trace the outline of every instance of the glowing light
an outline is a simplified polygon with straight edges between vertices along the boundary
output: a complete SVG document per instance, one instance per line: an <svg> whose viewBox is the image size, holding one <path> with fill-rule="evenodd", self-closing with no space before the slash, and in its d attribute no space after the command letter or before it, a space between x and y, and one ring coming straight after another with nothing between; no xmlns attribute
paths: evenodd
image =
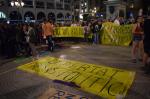
<svg viewBox="0 0 150 99"><path fill-rule="evenodd" d="M78 46L73 46L70 48L75 49L80 49L82 47Z"/></svg>
<svg viewBox="0 0 150 99"><path fill-rule="evenodd" d="M21 6L24 6L25 5L24 2L21 2Z"/></svg>
<svg viewBox="0 0 150 99"><path fill-rule="evenodd" d="M10 21L8 19L7 24L10 24Z"/></svg>
<svg viewBox="0 0 150 99"><path fill-rule="evenodd" d="M14 6L15 5L14 2L11 2L11 6Z"/></svg>
<svg viewBox="0 0 150 99"><path fill-rule="evenodd" d="M65 55L60 55L60 57L58 58L62 59L66 59L68 57Z"/></svg>
<svg viewBox="0 0 150 99"><path fill-rule="evenodd" d="M81 14L79 15L80 19L83 19L83 15Z"/></svg>

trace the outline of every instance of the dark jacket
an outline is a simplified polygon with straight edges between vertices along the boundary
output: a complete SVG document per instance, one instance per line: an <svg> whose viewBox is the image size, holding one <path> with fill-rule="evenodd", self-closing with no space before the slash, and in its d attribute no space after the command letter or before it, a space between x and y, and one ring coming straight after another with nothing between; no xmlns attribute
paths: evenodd
<svg viewBox="0 0 150 99"><path fill-rule="evenodd" d="M93 33L97 33L100 32L102 25L97 24L99 23L94 23L91 28Z"/></svg>
<svg viewBox="0 0 150 99"><path fill-rule="evenodd" d="M29 42L34 43L38 42L37 41L35 31L32 27L30 27L28 33L29 31L29 39L30 37Z"/></svg>
<svg viewBox="0 0 150 99"><path fill-rule="evenodd" d="M147 41L148 44L150 41L150 26L149 28L150 24L150 19L146 19L144 23L144 40Z"/></svg>

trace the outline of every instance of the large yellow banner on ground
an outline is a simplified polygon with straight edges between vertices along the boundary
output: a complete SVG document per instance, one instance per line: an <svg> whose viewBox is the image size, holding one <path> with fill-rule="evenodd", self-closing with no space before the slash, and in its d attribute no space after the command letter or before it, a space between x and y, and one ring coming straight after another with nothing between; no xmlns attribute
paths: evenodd
<svg viewBox="0 0 150 99"><path fill-rule="evenodd" d="M132 38L132 25L117 25L113 23L111 23L107 22L109 23L104 23L103 26L103 28L101 32L101 43L104 44L110 45L123 46L129 46L130 42L131 44Z"/></svg>
<svg viewBox="0 0 150 99"><path fill-rule="evenodd" d="M73 61L62 59L50 57L45 57L33 62L26 64L17 68L20 70L26 71L28 72L37 74L41 76L46 77L52 80L59 80L67 82L73 82L80 87L79 89L89 92L104 98L111 99L116 99L116 97L125 97L125 96L133 81L134 80L135 72L128 71L114 68L106 67L108 66L90 64L76 61Z"/></svg>

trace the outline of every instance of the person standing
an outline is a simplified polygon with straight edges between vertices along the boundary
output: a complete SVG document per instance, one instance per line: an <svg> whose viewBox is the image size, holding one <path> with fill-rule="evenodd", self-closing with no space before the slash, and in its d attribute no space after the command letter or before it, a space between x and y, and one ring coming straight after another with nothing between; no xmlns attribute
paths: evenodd
<svg viewBox="0 0 150 99"><path fill-rule="evenodd" d="M54 49L54 43L52 39L54 29L53 25L51 21L44 20L43 25L42 23L43 37L46 37L46 39L48 42L48 50L50 50L52 52Z"/></svg>
<svg viewBox="0 0 150 99"><path fill-rule="evenodd" d="M38 56L38 52L37 52L35 44L37 43L36 32L35 34L34 24L32 23L30 23L28 27L29 43L29 48L30 46L32 56L36 58L37 60Z"/></svg>
<svg viewBox="0 0 150 99"><path fill-rule="evenodd" d="M114 20L114 24L119 25L120 25L120 18L118 17Z"/></svg>
<svg viewBox="0 0 150 99"><path fill-rule="evenodd" d="M90 33L89 29L90 31L90 26L86 21L84 24L84 28L83 26L84 30L84 41L87 42L88 42L89 36L89 31Z"/></svg>
<svg viewBox="0 0 150 99"><path fill-rule="evenodd" d="M136 55L137 57L138 50L143 49L141 48L140 48L143 42L143 30L141 25L143 21L143 18L142 17L138 17L137 20L137 21L134 25L132 30L133 36L133 41L131 55L132 53L132 62L135 63L136 63L137 59L136 61ZM143 56L142 51L138 51L140 52L140 58L139 59L141 60Z"/></svg>
<svg viewBox="0 0 150 99"><path fill-rule="evenodd" d="M94 22L92 26L93 38L93 44L99 44L100 40L99 41L100 36L100 32L102 25L100 22L96 21L97 22Z"/></svg>
<svg viewBox="0 0 150 99"><path fill-rule="evenodd" d="M32 56L31 55L31 50L29 46L29 35L28 28L28 24L23 24L23 29L24 37L25 39L23 43L24 47L25 53L24 53L26 57Z"/></svg>
<svg viewBox="0 0 150 99"><path fill-rule="evenodd" d="M144 23L144 55L143 60L144 68L143 68L146 74L150 74L150 59L149 61L150 53L150 26L149 28L150 24L150 12L149 10L147 18Z"/></svg>

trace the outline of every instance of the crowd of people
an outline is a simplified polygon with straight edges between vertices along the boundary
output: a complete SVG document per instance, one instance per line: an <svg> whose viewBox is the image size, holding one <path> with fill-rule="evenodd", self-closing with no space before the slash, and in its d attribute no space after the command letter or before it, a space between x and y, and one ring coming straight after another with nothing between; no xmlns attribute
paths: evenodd
<svg viewBox="0 0 150 99"><path fill-rule="evenodd" d="M33 23L15 24L0 23L0 56L7 57L5 58L10 58L22 55L27 56L27 57L30 56L38 57L38 52L36 49L36 45L45 43L45 45L47 40L48 50L52 52L54 50L54 46L53 35L55 27L61 26L65 26L64 25L56 24L55 25L52 21L44 19L42 23L38 24ZM140 50L139 61L143 61L145 67L141 68L147 73L150 73L150 63L148 59L150 54L150 39L149 35L150 31L149 27L150 23L150 17L148 13L148 17L147 17L144 22L144 18L142 16L138 17L133 27L132 31L133 35L132 54L131 53L133 63L136 63L137 61L136 56L137 58L138 49ZM102 23L107 21L105 20L99 20L95 19L88 22L83 22L81 23L75 22L71 24L68 23L67 26L82 26L84 30L84 40L85 42L89 42L89 35L92 31L93 36L92 41L93 44L99 44L100 42L100 31L102 27ZM117 17L114 21L114 23L120 25L124 22L122 18ZM133 19L132 22L130 23L133 23Z"/></svg>
<svg viewBox="0 0 150 99"><path fill-rule="evenodd" d="M30 23L31 24L10 24L12 25L5 23L1 23L0 26L0 55L7 58L11 58L17 56L21 55L19 54L24 54L25 56L29 56L33 53L31 53L31 48L33 47L29 47L34 45L30 43L32 43L36 44L40 42L41 42L40 35L42 34L40 34L42 30L41 30L40 26ZM39 33L38 35L35 33ZM29 38L30 36L30 40Z"/></svg>
<svg viewBox="0 0 150 99"><path fill-rule="evenodd" d="M55 24L50 20L48 20L44 19L42 23L38 24L32 23L14 24L0 23L0 56L3 56L7 58L10 58L23 55L28 57L29 56L37 56L37 54L36 45L41 44L47 44L48 46L48 50L52 51L54 50L54 46L53 35L55 27L60 27L63 25ZM91 22L83 22L82 24L80 23L77 24L77 22L69 25L67 26L83 26L84 30L84 37L85 35L84 41L88 42L89 41L89 37L88 37L91 31L92 31L93 35L93 43L95 44L99 44L99 32L102 26L101 22L96 20L95 20Z"/></svg>

